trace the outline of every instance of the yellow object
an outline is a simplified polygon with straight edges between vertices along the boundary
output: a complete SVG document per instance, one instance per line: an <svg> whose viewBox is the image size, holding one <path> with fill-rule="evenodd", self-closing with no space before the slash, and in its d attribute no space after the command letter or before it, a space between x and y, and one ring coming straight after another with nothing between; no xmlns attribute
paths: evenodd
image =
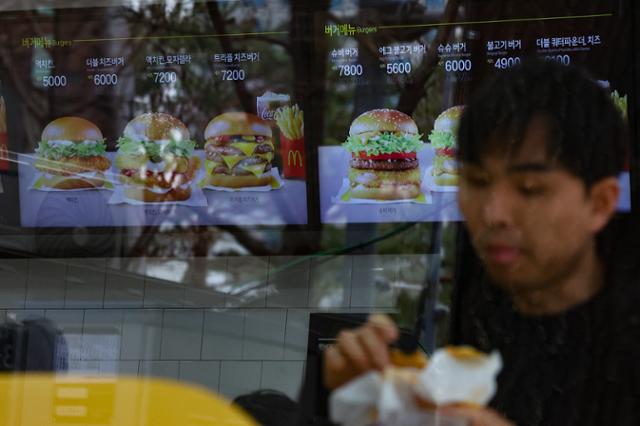
<svg viewBox="0 0 640 426"><path fill-rule="evenodd" d="M275 118L278 126L282 132L288 139L293 140L302 139L304 136L304 115L302 110L296 105L292 106L285 106L278 109L275 114Z"/></svg>
<svg viewBox="0 0 640 426"><path fill-rule="evenodd" d="M273 159L274 156L272 152L267 152L269 153L256 154L256 156L261 158L270 163L274 160Z"/></svg>
<svg viewBox="0 0 640 426"><path fill-rule="evenodd" d="M419 369L421 369L427 366L428 360L425 354L419 351L415 351L414 353L410 354L406 354L399 350L394 349L390 351L391 363L398 367L413 367Z"/></svg>
<svg viewBox="0 0 640 426"><path fill-rule="evenodd" d="M254 142L235 142L230 145L233 147L240 150L242 152L247 156L252 156L258 145Z"/></svg>
<svg viewBox="0 0 640 426"><path fill-rule="evenodd" d="M242 167L242 169L251 173L258 177L265 173L266 163L259 163L261 164L250 165Z"/></svg>
<svg viewBox="0 0 640 426"><path fill-rule="evenodd" d="M293 165L295 167L302 167L303 165L303 161L301 152L297 150L291 150L288 152L287 159L287 165L289 166Z"/></svg>
<svg viewBox="0 0 640 426"><path fill-rule="evenodd" d="M275 148L274 144L272 140L266 140L268 141L264 141L260 144L270 146L272 150L275 150Z"/></svg>
<svg viewBox="0 0 640 426"><path fill-rule="evenodd" d="M245 158L247 157L240 155L231 155L227 156L222 156L223 159L227 166L230 170L234 168L236 164Z"/></svg>
<svg viewBox="0 0 640 426"><path fill-rule="evenodd" d="M207 160L205 161L205 165L207 172L208 175L212 174L213 170L217 167L221 165L221 163Z"/></svg>
<svg viewBox="0 0 640 426"><path fill-rule="evenodd" d="M149 378L93 377L62 375L1 374L0 379L0 426L180 426L257 426L252 419L227 401L203 389L169 381Z"/></svg>

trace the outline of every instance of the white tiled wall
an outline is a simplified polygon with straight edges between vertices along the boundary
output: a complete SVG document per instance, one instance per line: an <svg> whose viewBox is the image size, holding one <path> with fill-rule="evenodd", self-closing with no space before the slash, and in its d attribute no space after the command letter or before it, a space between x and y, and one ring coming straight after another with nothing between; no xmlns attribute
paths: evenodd
<svg viewBox="0 0 640 426"><path fill-rule="evenodd" d="M105 283L104 308L141 308L144 303L145 275L146 271L146 263L144 258L121 258L117 259L108 259L107 264Z"/></svg>
<svg viewBox="0 0 640 426"><path fill-rule="evenodd" d="M223 395L231 399L237 396L251 392L261 388L260 384L261 380L262 366L262 362L258 361L222 361L219 388L219 392Z"/></svg>
<svg viewBox="0 0 640 426"><path fill-rule="evenodd" d="M160 358L163 360L200 360L201 356L203 329L203 311L198 309L184 309L180 310L165 310L163 320L161 340L161 349Z"/></svg>
<svg viewBox="0 0 640 426"><path fill-rule="evenodd" d="M7 317L19 320L43 315L55 322L65 334L70 350L70 370L96 374L152 375L187 381L206 387L231 398L259 389L276 389L296 398L302 379L307 347L309 317L312 312L387 309L394 305L397 287L420 283L427 271L427 256L327 256L308 259L292 257L237 257L206 259L141 259L135 258L46 260L0 259L0 322Z"/></svg>
<svg viewBox="0 0 640 426"><path fill-rule="evenodd" d="M2 259L0 262L0 274L2 277L2 286L0 286L0 308L24 308L26 295L26 287L28 272L28 260L24 259Z"/></svg>
<svg viewBox="0 0 640 426"><path fill-rule="evenodd" d="M225 296L225 307L229 308L244 307L266 307L266 301L268 277L269 258L265 257L245 256L241 257L229 257L227 263L227 268L229 289Z"/></svg>
<svg viewBox="0 0 640 426"><path fill-rule="evenodd" d="M269 270L267 292L267 307L271 308L284 307L290 308L297 307L303 308L308 306L309 302L309 286L310 260L303 258L278 256L269 258Z"/></svg>
<svg viewBox="0 0 640 426"><path fill-rule="evenodd" d="M201 358L207 360L227 360L242 359L243 347L243 339L245 315L245 311L240 309L232 310L210 311L205 311L204 316L204 325Z"/></svg>
<svg viewBox="0 0 640 426"><path fill-rule="evenodd" d="M84 355L83 346L83 328L85 311L76 309L70 310L49 310L45 311L45 317L55 322L58 327L64 334L68 346L69 356L70 360L82 360Z"/></svg>
<svg viewBox="0 0 640 426"><path fill-rule="evenodd" d="M311 265L309 285L309 307L327 308L340 307L349 307L351 303L351 288L352 268L353 260L351 256L340 256L336 257L318 257L312 260Z"/></svg>
<svg viewBox="0 0 640 426"><path fill-rule="evenodd" d="M58 260L34 259L30 259L28 264L26 301L25 308L30 309L38 308L45 309L64 308L66 288L67 265L66 261Z"/></svg>
<svg viewBox="0 0 640 426"><path fill-rule="evenodd" d="M106 259L68 259L67 264L66 280L65 303L65 308L102 308L104 304L105 278Z"/></svg>
<svg viewBox="0 0 640 426"><path fill-rule="evenodd" d="M266 310L261 309L259 310L248 310L245 315L243 338L243 359L248 360L282 360L284 356L284 346L286 322L286 310L282 309L274 309Z"/></svg>

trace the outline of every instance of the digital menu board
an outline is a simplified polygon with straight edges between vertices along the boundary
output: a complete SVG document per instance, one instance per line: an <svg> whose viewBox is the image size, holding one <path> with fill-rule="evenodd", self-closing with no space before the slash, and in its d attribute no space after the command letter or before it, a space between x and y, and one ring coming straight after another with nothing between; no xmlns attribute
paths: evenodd
<svg viewBox="0 0 640 426"><path fill-rule="evenodd" d="M18 163L20 215L22 227L110 227L180 225L268 225L307 224L306 165L303 109L294 82L304 76L296 75L290 40L291 18L289 2L249 2L124 2L128 6L59 9L47 7L0 13L2 45L0 52L1 93L7 108L9 143Z"/></svg>
<svg viewBox="0 0 640 426"><path fill-rule="evenodd" d="M511 67L531 56L537 56L549 61L583 66L607 89L626 118L632 71L631 51L630 16L621 9L624 2L587 2L575 3L551 1L526 2L489 0L485 1L403 1L355 2L343 0L327 3L325 9L316 11L315 24L318 63L324 72L325 96L323 101L322 140L318 151L321 219L323 223L437 222L462 220L457 205L456 131L464 104L476 88L493 75ZM620 178L623 189L620 210L630 210L630 175L626 171Z"/></svg>
<svg viewBox="0 0 640 426"><path fill-rule="evenodd" d="M0 173L9 166L3 153L9 152L19 179L15 189L22 228L126 227L179 225L284 225L461 221L457 200L456 129L466 100L484 81L530 57L586 67L627 115L627 99L632 99L633 65L631 27L631 2L476 0L304 0L154 1L112 0L108 3L69 0L75 7L50 7L62 0L0 9L0 106L5 105L7 127L4 133L0 108ZM630 177L623 173L621 211L630 209Z"/></svg>

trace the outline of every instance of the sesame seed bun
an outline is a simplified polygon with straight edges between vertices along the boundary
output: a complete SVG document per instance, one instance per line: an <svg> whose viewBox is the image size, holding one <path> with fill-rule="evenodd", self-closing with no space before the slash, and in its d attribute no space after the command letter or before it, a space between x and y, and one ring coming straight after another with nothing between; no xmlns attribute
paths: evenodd
<svg viewBox="0 0 640 426"><path fill-rule="evenodd" d="M455 106L446 110L439 115L436 119L434 123L434 131L448 132L456 134L460 119L464 110L464 106Z"/></svg>
<svg viewBox="0 0 640 426"><path fill-rule="evenodd" d="M168 140L172 139L177 140L190 140L190 134L185 124L178 119L166 113L145 113L134 118L127 124L123 132L125 136L138 141L153 141Z"/></svg>
<svg viewBox="0 0 640 426"><path fill-rule="evenodd" d="M418 129L416 124L410 116L397 110L389 109L376 109L366 112L357 117L352 123L348 134L352 136L368 132L380 131L405 133L410 134L418 134Z"/></svg>
<svg viewBox="0 0 640 426"><path fill-rule="evenodd" d="M96 125L85 119L78 117L62 117L52 121L43 129L42 136L42 141L61 140L66 140L78 143L88 140L95 141L104 139L102 133Z"/></svg>
<svg viewBox="0 0 640 426"><path fill-rule="evenodd" d="M241 112L230 112L219 115L211 120L206 127L204 135L206 141L219 136L259 136L272 137L272 130L268 123L257 116L253 114Z"/></svg>

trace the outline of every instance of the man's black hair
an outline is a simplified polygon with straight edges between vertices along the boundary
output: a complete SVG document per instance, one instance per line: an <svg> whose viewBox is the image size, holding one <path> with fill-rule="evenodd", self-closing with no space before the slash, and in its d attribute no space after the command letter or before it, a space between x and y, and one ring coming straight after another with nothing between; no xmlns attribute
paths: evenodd
<svg viewBox="0 0 640 426"><path fill-rule="evenodd" d="M546 119L549 126L546 150L548 158L583 180L587 188L602 178L618 175L623 169L626 153L626 134L621 112L614 104L608 92L582 69L539 59L530 59L497 75L491 82L478 91L466 108L460 123L458 157L463 162L479 164L482 157L490 151L504 152L513 155L517 154L528 126L534 116L540 115Z"/></svg>

